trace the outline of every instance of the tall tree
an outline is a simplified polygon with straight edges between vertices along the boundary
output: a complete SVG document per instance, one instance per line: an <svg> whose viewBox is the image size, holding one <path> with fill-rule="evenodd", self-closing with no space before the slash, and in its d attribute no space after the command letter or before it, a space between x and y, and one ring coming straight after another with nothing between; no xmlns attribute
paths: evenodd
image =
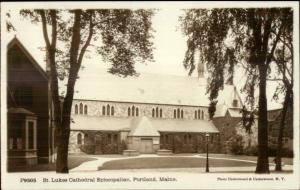
<svg viewBox="0 0 300 190"><path fill-rule="evenodd" d="M255 86L258 86L259 93L258 108L258 156L257 160L256 173L269 173L269 168L267 151L268 147L268 131L267 108L266 85L267 78L270 73L270 65L280 37L283 30L290 24L287 20L292 13L291 8L266 8L230 9L226 8L224 9L194 9L186 10L184 15L180 19L184 35L187 35L187 49L184 61L184 66L192 73L195 67L194 58L196 50L200 52L200 60L207 64L209 74L207 90L210 101L215 101L218 96L218 92L223 89L225 77L230 78L233 73L232 64L237 64L236 60L246 64L247 76L247 80L245 86L245 90L248 94L248 101L253 107ZM225 76L225 70L228 70L229 75Z"/></svg>
<svg viewBox="0 0 300 190"><path fill-rule="evenodd" d="M153 48L151 40L152 36L151 18L154 14L153 10L104 9L94 10L56 10L52 9L50 10L21 10L21 15L29 19L34 23L41 23L48 61L47 65L51 89L51 95L53 103L54 120L57 151L56 170L57 173L68 173L68 149L70 130L70 118L75 84L78 77L78 73L81 67L84 56L92 42L99 43L97 38L101 38L101 43L96 45L98 48L98 53L102 55L105 61L112 63L109 72L123 76L136 75L134 65L137 61L142 62L148 61L153 59L152 50ZM66 92L61 105L61 100L59 92L59 79L66 79L67 83L66 88Z"/></svg>
<svg viewBox="0 0 300 190"><path fill-rule="evenodd" d="M286 117L288 112L293 113L293 71L294 61L293 34L292 36L293 27L292 18L288 19L291 23L285 29L282 33L280 40L281 43L278 49L274 54L273 59L276 64L277 71L276 76L281 76L273 79L268 80L276 80L280 82L278 86L274 95L274 98L277 99L280 94L284 94L283 109L282 107L279 129L278 137L277 142L277 152L275 161L276 165L275 170L278 171L282 171L282 166L281 161L282 156L283 140L285 126L287 122ZM288 15L291 16L293 15Z"/></svg>

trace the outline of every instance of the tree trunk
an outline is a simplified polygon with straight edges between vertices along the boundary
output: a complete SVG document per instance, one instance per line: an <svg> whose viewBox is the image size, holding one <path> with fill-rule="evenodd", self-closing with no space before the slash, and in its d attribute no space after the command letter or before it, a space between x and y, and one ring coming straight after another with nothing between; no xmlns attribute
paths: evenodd
<svg viewBox="0 0 300 190"><path fill-rule="evenodd" d="M259 77L260 81L259 82L259 108L258 115L259 113L258 124L258 156L257 160L256 173L269 173L268 152L268 127L267 112L267 108L266 87L266 69L267 71L266 65L260 63L259 68Z"/></svg>
<svg viewBox="0 0 300 190"><path fill-rule="evenodd" d="M289 90L288 88L286 94L285 98L282 112L282 116L281 118L279 132L278 137L277 152L275 161L276 167L275 166L275 171L282 171L281 158L283 157L281 156L283 143L282 141L283 139L284 128L286 115L289 103L291 92L290 88Z"/></svg>
<svg viewBox="0 0 300 190"><path fill-rule="evenodd" d="M69 138L70 130L60 128L56 128L57 138L57 153L56 168L56 172L59 173L67 173L69 172L68 165L68 150Z"/></svg>

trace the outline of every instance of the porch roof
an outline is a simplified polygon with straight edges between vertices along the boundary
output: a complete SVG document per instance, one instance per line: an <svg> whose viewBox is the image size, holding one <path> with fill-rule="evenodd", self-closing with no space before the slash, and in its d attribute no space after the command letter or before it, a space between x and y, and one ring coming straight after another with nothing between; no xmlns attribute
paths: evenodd
<svg viewBox="0 0 300 190"><path fill-rule="evenodd" d="M111 117L89 116L77 115L72 117L71 130L88 130L111 131L130 131L129 135L133 136L143 136L147 135L154 136L159 136L157 132L180 132L203 133L218 133L218 130L211 121L203 120L196 120L174 119L166 119L148 118L144 116L136 118L125 118Z"/></svg>

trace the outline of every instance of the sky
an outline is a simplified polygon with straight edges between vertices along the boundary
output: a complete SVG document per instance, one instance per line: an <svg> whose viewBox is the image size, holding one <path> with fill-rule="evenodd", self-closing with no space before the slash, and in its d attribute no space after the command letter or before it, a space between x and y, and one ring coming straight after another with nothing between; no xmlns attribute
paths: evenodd
<svg viewBox="0 0 300 190"><path fill-rule="evenodd" d="M179 8L165 8L157 11L152 20L152 25L155 31L153 41L155 49L154 50L154 62L143 64L136 63L136 70L140 73L151 73L171 75L187 76L188 72L184 69L183 64L184 55L186 50L186 40L180 29L180 24L178 20L179 16L184 12ZM40 47L44 47L45 42L43 38L41 25L37 25L30 23L30 21L23 18L19 15L19 9L10 10L11 16L10 22L11 21L17 31L8 33L8 37L12 39L15 34L37 61L45 69L45 60L44 62L45 52L40 50ZM79 71L80 80L91 80L91 77L100 73L104 73L110 65L103 62L100 56L95 53L91 53L89 58L84 58L83 63L84 69ZM246 78L244 72L237 72L234 78L234 82L238 89L242 88L243 82ZM268 97L271 98L276 86L272 85L268 87ZM280 107L280 105L272 100L272 107ZM194 72L193 76L195 77L196 73Z"/></svg>

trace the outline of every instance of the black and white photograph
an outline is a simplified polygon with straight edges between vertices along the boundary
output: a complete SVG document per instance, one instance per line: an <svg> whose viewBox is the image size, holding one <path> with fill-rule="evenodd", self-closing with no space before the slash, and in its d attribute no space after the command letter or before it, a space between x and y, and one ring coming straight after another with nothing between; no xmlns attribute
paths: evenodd
<svg viewBox="0 0 300 190"><path fill-rule="evenodd" d="M1 189L299 189L299 2L103 2L1 2Z"/></svg>

